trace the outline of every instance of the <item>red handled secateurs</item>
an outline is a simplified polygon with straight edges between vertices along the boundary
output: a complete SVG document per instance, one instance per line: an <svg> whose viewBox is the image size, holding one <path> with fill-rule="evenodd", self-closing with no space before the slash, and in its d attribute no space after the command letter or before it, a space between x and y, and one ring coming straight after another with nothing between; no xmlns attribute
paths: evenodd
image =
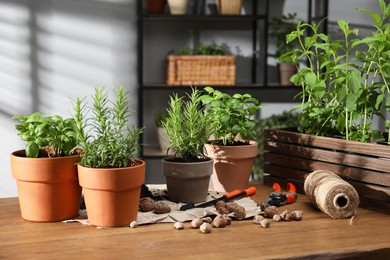
<svg viewBox="0 0 390 260"><path fill-rule="evenodd" d="M281 206L286 204L290 204L294 203L297 199L296 187L291 183L287 183L287 187L288 191L282 191L281 187L278 183L274 183L273 186L273 191L269 194L269 199L264 202L269 206Z"/></svg>

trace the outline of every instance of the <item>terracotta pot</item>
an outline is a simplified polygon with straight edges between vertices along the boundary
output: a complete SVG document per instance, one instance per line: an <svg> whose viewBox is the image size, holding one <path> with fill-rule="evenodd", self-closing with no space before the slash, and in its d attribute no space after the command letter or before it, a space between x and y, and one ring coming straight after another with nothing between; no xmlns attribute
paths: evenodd
<svg viewBox="0 0 390 260"><path fill-rule="evenodd" d="M210 175L212 174L213 160L211 159L201 162L188 163L171 161L172 157L162 159L162 170L166 180L169 199L174 202L195 203L206 201L209 189L210 179Z"/></svg>
<svg viewBox="0 0 390 260"><path fill-rule="evenodd" d="M189 1L187 0L168 0L169 7L170 9L170 13L173 14L185 14L187 13L187 9Z"/></svg>
<svg viewBox="0 0 390 260"><path fill-rule="evenodd" d="M132 221L137 220L138 207L140 197L141 187L144 182L145 174L145 162L141 160L137 160L142 164L133 167L119 168L89 168L78 165L79 180L80 184L83 188L85 201L89 223L96 226L108 227L129 225Z"/></svg>
<svg viewBox="0 0 390 260"><path fill-rule="evenodd" d="M17 183L21 214L24 219L37 222L48 222L59 221L72 218L79 214L81 195L81 188L78 183L77 169L76 165L80 160L80 156L72 156L52 158L29 158L25 157L25 150L20 150L12 153L10 156L12 175L16 179Z"/></svg>
<svg viewBox="0 0 390 260"><path fill-rule="evenodd" d="M165 7L167 0L145 0L146 6L147 6L147 10L149 14L160 14L164 13Z"/></svg>
<svg viewBox="0 0 390 260"><path fill-rule="evenodd" d="M278 71L279 83L281 85L292 85L292 83L290 81L291 76L295 74L297 71L296 65L289 63L278 63L277 66Z"/></svg>
<svg viewBox="0 0 390 260"><path fill-rule="evenodd" d="M258 143L255 141L250 141L249 145L233 146L227 146L211 144L206 144L205 146L208 156L214 159L213 173L211 177L213 188L214 190L222 192L229 192L236 189L243 190L249 187L248 185L254 160L258 154Z"/></svg>

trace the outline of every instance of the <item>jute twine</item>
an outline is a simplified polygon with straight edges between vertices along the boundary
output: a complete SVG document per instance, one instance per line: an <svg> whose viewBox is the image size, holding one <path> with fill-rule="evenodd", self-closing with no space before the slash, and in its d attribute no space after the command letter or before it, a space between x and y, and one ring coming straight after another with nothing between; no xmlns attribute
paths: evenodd
<svg viewBox="0 0 390 260"><path fill-rule="evenodd" d="M304 190L307 196L312 203L325 213L335 219L352 217L355 215L359 202L359 197L357 192L352 185L345 181L335 173L323 170L317 170L308 175L304 184Z"/></svg>

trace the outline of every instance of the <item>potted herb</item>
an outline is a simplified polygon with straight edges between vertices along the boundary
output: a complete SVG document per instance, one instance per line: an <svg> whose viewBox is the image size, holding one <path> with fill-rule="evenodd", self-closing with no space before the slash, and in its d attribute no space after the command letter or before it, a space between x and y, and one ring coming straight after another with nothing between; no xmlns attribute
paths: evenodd
<svg viewBox="0 0 390 260"><path fill-rule="evenodd" d="M187 13L187 11L189 0L168 0L169 10L170 8L170 13L174 15L182 15Z"/></svg>
<svg viewBox="0 0 390 260"><path fill-rule="evenodd" d="M270 22L271 30L271 37L275 39L276 43L276 57L278 60L277 66L279 85L291 85L290 79L292 75L297 72L297 63L289 61L281 61L280 58L283 54L293 51L297 46L296 44L287 44L286 40L286 36L290 33L295 30L296 26L295 20L298 14L295 13L288 13L287 15L283 15L280 17L273 17Z"/></svg>
<svg viewBox="0 0 390 260"><path fill-rule="evenodd" d="M388 137L373 127L373 120L382 120L388 129L390 123L382 112L385 109L389 109L390 49L390 27L388 21L390 14L390 7L383 0L379 0L380 13L371 12L364 9L357 10L369 14L373 20L373 34L362 38L358 34L358 30L350 28L348 22L343 20L338 21L339 28L344 35L343 40L334 40L318 31L319 25L300 22L295 30L287 36L287 42L298 42L301 47L282 56L282 60L293 61L306 60L308 65L301 68L292 78L293 83L302 88L300 95L302 102L298 107L302 112L299 116L298 133L285 130L274 129L266 131L268 153L266 159L269 173L274 176L296 180L297 187L301 187L306 175L312 171L319 169L332 171L347 179L363 197L361 201L383 206L390 198L388 191L390 186L388 157L390 153L389 140L386 145L375 143L385 141Z"/></svg>
<svg viewBox="0 0 390 260"><path fill-rule="evenodd" d="M200 44L195 48L191 48L187 45L176 53L172 51L167 55L167 85L178 86L205 86L210 85L227 86L235 85L236 75L236 57L229 54L228 46L225 44L220 44L213 43L209 44Z"/></svg>
<svg viewBox="0 0 390 260"><path fill-rule="evenodd" d="M77 216L79 212L81 195L81 188L78 183L76 163L80 161L80 157L74 149L77 144L76 134L73 127L73 119L69 118L65 119L58 115L52 116L43 116L41 112L37 112L27 116L17 115L12 118L17 119L22 123L16 125L19 135L22 140L27 142L26 149L13 152L10 156L12 174L17 182L20 207L22 217L27 220L39 222L44 222L59 221Z"/></svg>
<svg viewBox="0 0 390 260"><path fill-rule="evenodd" d="M97 226L123 226L128 225L137 218L141 187L144 182L145 172L145 162L134 157L139 148L137 141L143 129L129 126L128 121L130 114L125 90L121 85L116 92L116 101L110 101L107 91L103 88L96 89L93 98L93 103L90 109L84 99L77 99L74 105L75 109L74 118L76 125L76 132L80 145L83 150L78 168L79 180L84 192L85 203L90 224Z"/></svg>
<svg viewBox="0 0 390 260"><path fill-rule="evenodd" d="M165 129L170 140L170 144L168 149L173 151L174 155L162 159L162 170L166 180L169 199L176 202L191 203L198 203L206 200L209 188L210 176L212 174L213 160L205 155L204 150L204 145L207 141L210 135L210 130L211 118L205 115L201 107L200 92L196 89L192 89L192 94L187 94L188 100L175 94L170 97L169 107L167 108L168 116L162 123L163 128Z"/></svg>
<svg viewBox="0 0 390 260"><path fill-rule="evenodd" d="M208 93L201 97L202 103L207 106L206 115L211 118L212 122L210 126L214 139L205 145L208 155L214 159L214 169L212 179L214 189L218 191L231 191L237 189L245 189L247 188L252 166L255 158L258 154L258 144L255 140L251 140L256 134L254 128L256 123L253 117L261 107L258 101L249 94L238 94L230 95L214 89L210 87L203 88Z"/></svg>
<svg viewBox="0 0 390 260"><path fill-rule="evenodd" d="M145 0L145 3L147 8L147 12L150 14L160 14L164 13L166 2L167 4L167 0Z"/></svg>

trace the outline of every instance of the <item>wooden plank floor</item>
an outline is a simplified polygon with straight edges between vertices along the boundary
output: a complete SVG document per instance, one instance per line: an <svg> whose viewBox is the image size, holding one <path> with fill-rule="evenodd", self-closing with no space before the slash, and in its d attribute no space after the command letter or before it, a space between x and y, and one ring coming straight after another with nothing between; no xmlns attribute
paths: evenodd
<svg viewBox="0 0 390 260"><path fill-rule="evenodd" d="M190 228L190 223L185 223L185 230L173 230L173 224L156 224L140 226L136 228L116 228L98 229L92 226L87 226L77 223L34 223L23 220L20 215L17 198L0 199L0 259L179 259L337 259L341 258L362 259L390 259L390 216L374 211L359 208L356 216L351 225L349 219L336 220L315 209L304 195L298 195L298 201L294 204L281 207L280 212L284 209L294 210L299 209L304 211L304 217L302 221L272 223L270 228L266 229L252 223L252 220L233 221L231 225L221 229L214 228L210 234L202 234L197 230ZM257 202L267 198L271 188L257 183L257 192L253 199Z"/></svg>

